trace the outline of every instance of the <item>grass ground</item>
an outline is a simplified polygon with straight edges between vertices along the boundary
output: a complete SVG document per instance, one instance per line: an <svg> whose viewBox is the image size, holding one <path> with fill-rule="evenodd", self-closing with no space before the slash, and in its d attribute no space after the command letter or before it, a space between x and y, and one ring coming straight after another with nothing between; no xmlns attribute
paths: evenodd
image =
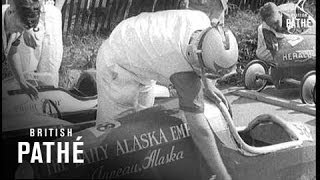
<svg viewBox="0 0 320 180"><path fill-rule="evenodd" d="M82 36L75 35L69 36L64 38L64 48L63 59L61 64L59 86L66 88L71 88L76 82L82 70L90 69L91 68L95 68L95 63L98 50L104 40L108 37L104 35L95 36L91 34L87 35L80 35Z"/></svg>

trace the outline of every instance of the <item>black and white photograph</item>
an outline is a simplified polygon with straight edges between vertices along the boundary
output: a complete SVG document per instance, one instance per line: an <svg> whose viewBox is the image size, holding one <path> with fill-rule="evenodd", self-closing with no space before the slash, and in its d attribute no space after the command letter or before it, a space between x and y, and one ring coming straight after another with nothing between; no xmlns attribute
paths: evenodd
<svg viewBox="0 0 320 180"><path fill-rule="evenodd" d="M155 180L316 180L316 0L2 0L2 179L130 179Z"/></svg>

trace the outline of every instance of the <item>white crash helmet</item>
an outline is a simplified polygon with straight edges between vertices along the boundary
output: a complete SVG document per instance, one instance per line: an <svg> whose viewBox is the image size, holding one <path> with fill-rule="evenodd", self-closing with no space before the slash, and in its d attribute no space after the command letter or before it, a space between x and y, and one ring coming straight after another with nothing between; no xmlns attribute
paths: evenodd
<svg viewBox="0 0 320 180"><path fill-rule="evenodd" d="M187 59L188 61L196 72L201 72L201 69L218 77L221 77L227 74L231 71L235 70L235 65L237 64L238 56L238 45L236 39L231 31L225 29L220 26L211 27L203 30L196 40L189 45L187 49Z"/></svg>

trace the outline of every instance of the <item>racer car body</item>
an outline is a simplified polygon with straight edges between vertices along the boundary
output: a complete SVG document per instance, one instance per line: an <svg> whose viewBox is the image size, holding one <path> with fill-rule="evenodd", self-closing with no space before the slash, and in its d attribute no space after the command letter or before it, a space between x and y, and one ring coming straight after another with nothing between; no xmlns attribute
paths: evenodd
<svg viewBox="0 0 320 180"><path fill-rule="evenodd" d="M203 158L192 140L189 127L186 122L183 112L178 109L178 98L166 98L158 101L156 106L127 116L119 119L120 126L108 126L103 135L98 137L93 134L90 128L75 132L72 137L59 138L53 141L58 142L75 142L78 136L82 136L84 144L84 164L76 164L70 163L62 164L57 162L38 164L27 164L32 171L33 177L40 178L113 179L119 178L170 179L194 179L215 177L213 173L209 171ZM277 118L272 118L268 115L257 117L245 128L236 127L225 119L217 106L208 100L205 101L205 114L217 139L219 151L227 168L233 179L294 179L304 178L311 179L315 177L315 134L313 126L294 123L289 123ZM70 124L60 127L76 127L78 124ZM22 168L26 165L18 167L18 171Z"/></svg>
<svg viewBox="0 0 320 180"><path fill-rule="evenodd" d="M275 55L274 59L276 64L269 64L271 67L271 73L272 81L275 82L290 78L300 81L305 74L310 71L315 70L316 64L316 43L315 38L316 38L315 34L302 34L298 35L292 34L293 35L288 35L283 39L279 41L279 50ZM280 83L274 83L278 88L282 88Z"/></svg>
<svg viewBox="0 0 320 180"><path fill-rule="evenodd" d="M22 117L26 114L36 114L44 116L48 114L54 117L57 117L71 123L81 123L85 122L89 120L95 120L96 115L97 99L97 95L91 96L84 96L79 93L75 90L66 90L62 88L56 88L52 86L40 86L37 88L39 93L37 100L33 100L21 90L10 90L5 93L7 93L2 99L2 118L7 119L10 117L19 117L19 113ZM34 120L28 123L28 118L14 118L16 119L2 121L2 132L11 131L20 129L24 128L37 127L40 123Z"/></svg>

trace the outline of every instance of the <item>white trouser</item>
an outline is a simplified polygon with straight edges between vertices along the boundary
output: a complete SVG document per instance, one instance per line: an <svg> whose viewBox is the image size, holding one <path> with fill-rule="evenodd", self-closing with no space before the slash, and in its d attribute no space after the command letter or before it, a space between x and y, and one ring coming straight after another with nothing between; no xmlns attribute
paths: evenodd
<svg viewBox="0 0 320 180"><path fill-rule="evenodd" d="M101 65L97 71L97 80L98 100L97 121L97 125L107 122L114 122L115 119L126 115L130 113L144 109L153 106L154 102L154 91L155 81L150 81L150 83L146 85L139 82L134 78L134 74L121 67L115 63L116 64L105 65L101 67Z"/></svg>

